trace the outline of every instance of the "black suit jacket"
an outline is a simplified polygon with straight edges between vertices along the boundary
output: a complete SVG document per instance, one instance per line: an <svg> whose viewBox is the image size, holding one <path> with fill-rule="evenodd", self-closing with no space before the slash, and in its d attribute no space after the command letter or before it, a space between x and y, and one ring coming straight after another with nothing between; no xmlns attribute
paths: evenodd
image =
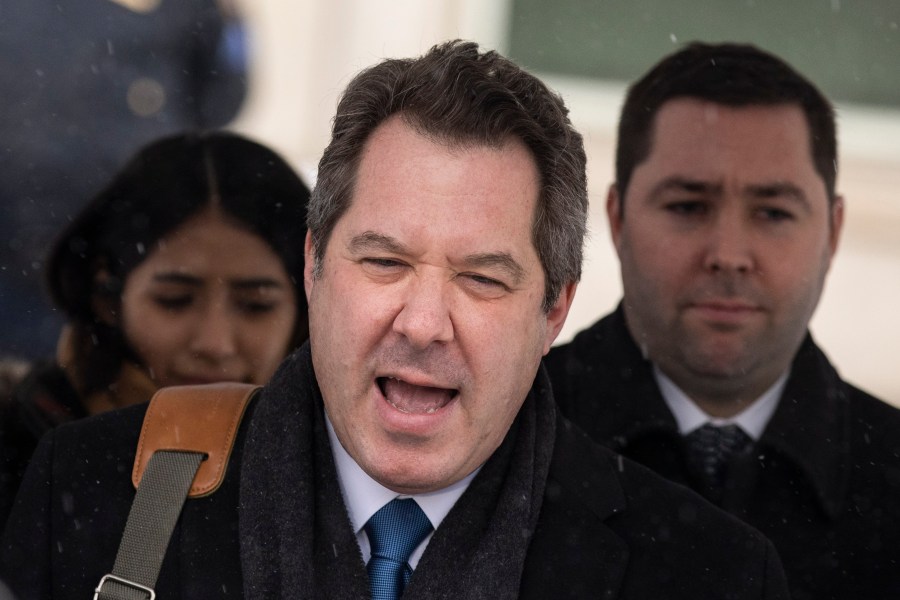
<svg viewBox="0 0 900 600"><path fill-rule="evenodd" d="M786 598L784 576L773 548L763 536L685 488L676 485L590 441L585 434L560 417L557 422L554 451L537 528L529 546L519 592L521 598L695 599L724 598ZM134 492L129 479L144 407L134 407L59 427L43 439L26 477L0 546L0 575L26 600L34 598L85 598L111 567ZM244 569L273 569L274 565L254 565L252 556L240 556L238 519L243 518L239 492L241 456L247 446L247 424L264 412L255 409L275 396L264 391L244 420L223 486L210 497L187 501L164 562L157 588L159 598L242 598ZM441 532L440 527L422 559L426 560ZM306 590L285 590L285 596L302 597ZM364 572L361 557L357 565L344 566ZM342 505L339 495L332 500Z"/></svg>
<svg viewBox="0 0 900 600"><path fill-rule="evenodd" d="M900 411L843 381L808 335L797 354L779 406L752 453L731 465L720 505L761 531L773 541L781 557L794 600L819 599L875 599L900 597ZM676 423L654 380L651 363L643 358L626 327L622 308L579 333L571 343L553 349L546 360L556 398L563 413L597 440L675 481L701 489L689 476Z"/></svg>

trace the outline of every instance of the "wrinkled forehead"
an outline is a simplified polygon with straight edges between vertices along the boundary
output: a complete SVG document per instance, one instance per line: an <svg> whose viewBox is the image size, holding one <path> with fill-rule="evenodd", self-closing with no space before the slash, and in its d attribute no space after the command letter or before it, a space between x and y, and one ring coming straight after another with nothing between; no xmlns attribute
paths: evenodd
<svg viewBox="0 0 900 600"><path fill-rule="evenodd" d="M533 151L519 138L511 134L495 140L485 140L438 130L428 129L409 121L405 114L397 114L384 121L367 138L356 166L353 189L342 218L356 205L373 201L372 188L394 195L428 190L442 195L448 205L470 210L497 208L498 201L508 203L516 211L522 210L522 196L527 196L529 217L528 230L532 229L541 190L541 176Z"/></svg>

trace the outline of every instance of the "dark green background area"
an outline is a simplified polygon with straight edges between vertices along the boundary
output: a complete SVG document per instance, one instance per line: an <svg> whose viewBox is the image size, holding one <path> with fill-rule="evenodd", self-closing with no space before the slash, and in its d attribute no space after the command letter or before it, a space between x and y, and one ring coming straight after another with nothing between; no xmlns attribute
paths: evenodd
<svg viewBox="0 0 900 600"><path fill-rule="evenodd" d="M750 42L781 56L814 81L833 100L900 107L900 0L512 0L509 56L534 71L626 81L634 80L660 58L692 40Z"/></svg>

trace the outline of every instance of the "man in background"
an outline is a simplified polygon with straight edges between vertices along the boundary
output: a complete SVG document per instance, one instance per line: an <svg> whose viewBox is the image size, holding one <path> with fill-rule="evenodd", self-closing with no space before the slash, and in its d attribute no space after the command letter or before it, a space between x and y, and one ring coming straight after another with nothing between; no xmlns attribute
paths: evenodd
<svg viewBox="0 0 900 600"><path fill-rule="evenodd" d="M900 411L843 381L807 332L841 233L845 202L836 192L837 148L833 107L816 87L779 58L749 45L695 43L663 59L629 89L619 124L615 182L610 188L606 205L613 241L621 263L624 297L618 309L552 352L546 361L561 410L598 441L695 490L762 531L775 543L786 569L793 598L881 598L900 587Z"/></svg>

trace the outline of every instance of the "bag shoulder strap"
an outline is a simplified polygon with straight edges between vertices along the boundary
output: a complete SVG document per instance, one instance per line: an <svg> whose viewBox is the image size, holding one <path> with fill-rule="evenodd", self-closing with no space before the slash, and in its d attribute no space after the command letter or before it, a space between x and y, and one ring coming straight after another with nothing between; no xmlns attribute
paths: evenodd
<svg viewBox="0 0 900 600"><path fill-rule="evenodd" d="M173 531L186 497L202 497L212 494L222 483L240 422L258 387L246 384L224 383L210 385L163 388L154 395L147 410L140 435L131 479L137 489L112 571L101 579L94 593L94 600L155 600L154 587Z"/></svg>
<svg viewBox="0 0 900 600"><path fill-rule="evenodd" d="M197 498L212 494L221 485L241 420L248 404L259 387L248 384L230 383L218 383L209 385L179 386L160 389L152 398L143 423L132 474L132 483L138 488L150 458L159 450L202 453L205 457L194 478L188 494L188 498Z"/></svg>

